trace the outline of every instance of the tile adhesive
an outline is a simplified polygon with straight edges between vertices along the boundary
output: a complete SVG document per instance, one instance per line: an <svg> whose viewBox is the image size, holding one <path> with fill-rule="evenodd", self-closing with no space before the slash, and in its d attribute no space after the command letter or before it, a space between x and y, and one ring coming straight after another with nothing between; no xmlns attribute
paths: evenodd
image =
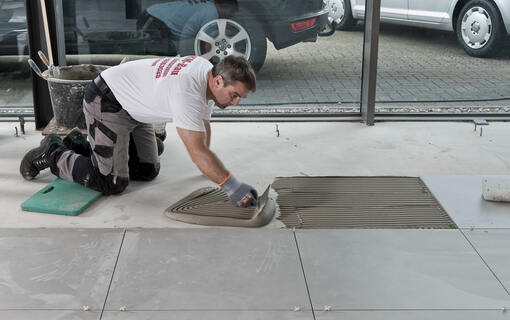
<svg viewBox="0 0 510 320"><path fill-rule="evenodd" d="M280 219L288 228L371 228L394 229L398 228L409 229L421 228L454 229L458 227L438 202L420 178L414 177L283 177L276 179L272 186L278 194L278 204L280 212Z"/></svg>
<svg viewBox="0 0 510 320"><path fill-rule="evenodd" d="M238 208L233 206L227 196L220 188L208 187L197 190L168 208L164 213L172 219L188 223L216 226L259 227L267 224L274 218L276 211L279 218L287 228L328 228L332 229L351 228L412 229L420 228L435 229L455 229L457 226L438 202L420 178L412 177L278 177L272 185L277 194L277 205L269 195L270 185L259 199L258 205L254 208Z"/></svg>
<svg viewBox="0 0 510 320"><path fill-rule="evenodd" d="M269 197L270 185L258 200L257 206L249 208L241 208L233 206L228 197L222 189L217 187L207 187L198 189L166 209L165 213L169 218L186 223L214 226L253 227L260 227L266 225L274 218L276 210L275 201Z"/></svg>

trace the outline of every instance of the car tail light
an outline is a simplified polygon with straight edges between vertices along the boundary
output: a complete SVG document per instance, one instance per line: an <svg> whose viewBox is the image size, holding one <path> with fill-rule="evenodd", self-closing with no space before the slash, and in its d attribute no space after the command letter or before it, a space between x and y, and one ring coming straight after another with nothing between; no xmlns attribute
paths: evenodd
<svg viewBox="0 0 510 320"><path fill-rule="evenodd" d="M308 29L314 26L316 22L317 18L311 18L313 19L309 19L296 22L292 23L291 26L294 33Z"/></svg>

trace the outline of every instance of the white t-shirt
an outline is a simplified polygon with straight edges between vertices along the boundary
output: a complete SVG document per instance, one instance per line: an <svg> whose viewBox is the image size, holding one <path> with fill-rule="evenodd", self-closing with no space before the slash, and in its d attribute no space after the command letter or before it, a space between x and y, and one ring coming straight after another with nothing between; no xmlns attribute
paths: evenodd
<svg viewBox="0 0 510 320"><path fill-rule="evenodd" d="M207 84L207 75L213 66L209 61L204 58L193 56L175 57L144 59L125 63L108 69L102 72L101 75L123 108L136 120L143 123L174 122L176 127L196 131L205 131L203 120L210 120L214 101L206 101Z"/></svg>

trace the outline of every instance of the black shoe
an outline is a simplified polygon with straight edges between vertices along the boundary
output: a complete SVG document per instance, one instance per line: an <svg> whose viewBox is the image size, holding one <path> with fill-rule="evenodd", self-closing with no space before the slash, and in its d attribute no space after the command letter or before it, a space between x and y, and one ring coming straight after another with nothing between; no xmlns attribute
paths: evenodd
<svg viewBox="0 0 510 320"><path fill-rule="evenodd" d="M91 157L91 150L90 145L85 136L81 132L79 128L76 127L70 131L63 139L63 143L68 149L72 150L76 153L87 157Z"/></svg>
<svg viewBox="0 0 510 320"><path fill-rule="evenodd" d="M49 155L50 151L55 148L50 148L56 143L61 144L62 142L61 138L55 134L50 134L41 141L40 146L29 151L23 158L20 165L20 172L24 179L28 180L32 180L38 175L40 171L45 169L50 166L49 159Z"/></svg>

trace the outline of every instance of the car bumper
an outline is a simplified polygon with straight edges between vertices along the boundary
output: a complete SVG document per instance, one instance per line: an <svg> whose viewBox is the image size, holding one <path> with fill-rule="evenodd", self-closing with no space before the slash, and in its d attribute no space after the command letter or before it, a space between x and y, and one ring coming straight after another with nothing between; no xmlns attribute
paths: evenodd
<svg viewBox="0 0 510 320"><path fill-rule="evenodd" d="M273 43L276 49L282 49L288 47L297 43L307 41L305 42L315 41L318 34L327 23L328 21L328 9L323 9L323 10L316 12L296 17L293 17L274 25L270 39ZM315 24L311 27L302 31L294 32L291 27L292 23L310 19L312 19L316 18Z"/></svg>

